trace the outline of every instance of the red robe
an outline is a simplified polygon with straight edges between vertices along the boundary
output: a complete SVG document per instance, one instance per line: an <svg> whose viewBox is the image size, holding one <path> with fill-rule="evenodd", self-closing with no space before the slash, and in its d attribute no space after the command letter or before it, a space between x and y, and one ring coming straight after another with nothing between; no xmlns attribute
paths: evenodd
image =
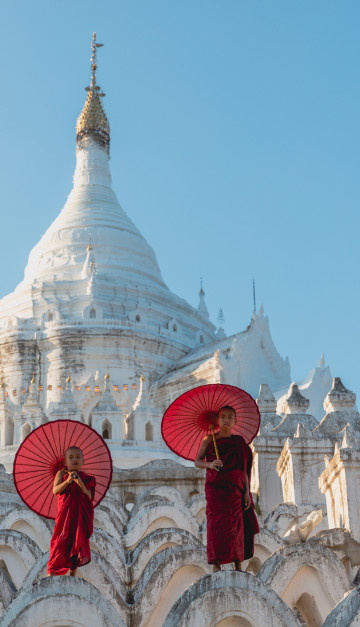
<svg viewBox="0 0 360 627"><path fill-rule="evenodd" d="M48 574L63 575L67 573L69 569L84 565L91 561L90 545L89 540L93 531L94 508L92 502L89 498L74 481L66 487L62 493L58 494L57 509L57 514L52 538L50 544L50 554L48 566ZM94 499L95 490L95 478L81 471L77 472ZM63 477L63 482L69 476L66 472Z"/></svg>
<svg viewBox="0 0 360 627"><path fill-rule="evenodd" d="M249 487L252 462L252 451L241 436L236 435L230 437L216 439L220 458L223 463L223 469L219 471L207 469L205 486L207 526L207 549L208 563L219 561L222 565L237 560L241 562L253 556L254 548L254 535L259 532L259 528L250 492L251 506L247 511L243 509L245 489L245 472L248 476ZM206 453L206 461L213 461L216 457L213 442L208 445Z"/></svg>

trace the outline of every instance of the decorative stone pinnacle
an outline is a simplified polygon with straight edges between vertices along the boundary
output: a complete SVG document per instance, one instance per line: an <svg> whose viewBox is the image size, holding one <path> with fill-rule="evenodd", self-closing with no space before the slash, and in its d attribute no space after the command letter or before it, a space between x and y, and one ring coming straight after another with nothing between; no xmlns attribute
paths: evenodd
<svg viewBox="0 0 360 627"><path fill-rule="evenodd" d="M332 387L331 389L325 398L324 403L324 408L327 413L334 411L344 410L348 409L352 409L355 403L356 399L356 394L345 387L342 382L340 377L334 377Z"/></svg>
<svg viewBox="0 0 360 627"><path fill-rule="evenodd" d="M306 412L309 406L310 401L302 395L297 384L293 382L290 387L289 392L284 404L284 412L287 414L307 413Z"/></svg>
<svg viewBox="0 0 360 627"><path fill-rule="evenodd" d="M259 394L257 398L256 397L256 402L259 408L260 414L269 413L276 413L277 402L268 385L269 384L260 384Z"/></svg>
<svg viewBox="0 0 360 627"><path fill-rule="evenodd" d="M91 45L92 52L91 59L91 66L92 74L90 86L85 88L88 93L87 100L81 113L77 121L76 128L77 149L85 148L88 139L93 140L101 146L109 153L110 136L110 130L109 123L101 103L101 98L105 96L101 89L96 82L96 72L97 68L96 49L104 45L96 42L96 33L94 33Z"/></svg>
<svg viewBox="0 0 360 627"><path fill-rule="evenodd" d="M199 295L200 297L204 297L205 295L205 293L203 289L203 280L201 276L200 281L200 290Z"/></svg>

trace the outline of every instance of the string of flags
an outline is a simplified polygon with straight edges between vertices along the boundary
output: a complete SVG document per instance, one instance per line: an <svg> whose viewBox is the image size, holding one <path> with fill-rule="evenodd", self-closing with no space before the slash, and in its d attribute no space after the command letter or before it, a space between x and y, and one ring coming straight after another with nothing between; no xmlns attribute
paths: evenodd
<svg viewBox="0 0 360 627"><path fill-rule="evenodd" d="M121 386L117 385L113 385L114 392L119 392L122 388L122 391L135 390L137 389L137 383L130 384L124 384ZM84 388L85 392L89 392L93 389L96 394L101 392L100 386L93 386L86 385ZM46 388L47 391L52 391L55 387L49 383ZM18 394L18 389L13 389L11 395L15 398ZM27 388L22 388L19 390L19 394L24 395L27 391ZM44 390L44 385L38 385L37 388L40 393ZM76 384L75 388L76 392L80 392L82 386ZM59 386L55 386L59 390L65 389L65 386L57 385ZM10 394L7 390L3 395L7 398ZM28 391L31 391L29 386Z"/></svg>

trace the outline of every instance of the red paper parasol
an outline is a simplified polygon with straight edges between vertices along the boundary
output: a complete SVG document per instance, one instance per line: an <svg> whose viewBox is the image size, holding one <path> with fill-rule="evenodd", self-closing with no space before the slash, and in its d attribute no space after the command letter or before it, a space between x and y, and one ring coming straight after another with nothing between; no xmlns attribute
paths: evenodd
<svg viewBox="0 0 360 627"><path fill-rule="evenodd" d="M57 471L65 468L64 459L64 453L71 446L77 446L83 451L84 463L80 470L96 478L96 489L93 503L96 507L106 494L112 477L112 463L110 451L103 439L94 429L83 423L76 421L63 419L48 422L38 427L27 436L19 448L15 457L13 473L15 486L20 496L29 508L43 517L55 519L57 510L57 497L52 493L54 478Z"/></svg>
<svg viewBox="0 0 360 627"><path fill-rule="evenodd" d="M256 402L247 392L234 386L222 384L210 384L194 388L178 397L169 407L164 414L161 428L163 438L170 449L183 458L190 460L195 460L198 450L205 435L219 430L216 420L219 409L227 405L231 406L235 411L237 420L232 432L236 435L241 435L248 444L253 440L259 430L260 422L260 413Z"/></svg>

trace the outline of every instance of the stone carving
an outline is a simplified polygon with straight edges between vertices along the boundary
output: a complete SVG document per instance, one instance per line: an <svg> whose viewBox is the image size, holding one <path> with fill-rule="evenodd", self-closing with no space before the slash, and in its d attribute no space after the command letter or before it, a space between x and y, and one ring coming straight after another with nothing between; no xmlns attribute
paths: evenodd
<svg viewBox="0 0 360 627"><path fill-rule="evenodd" d="M296 544L300 542L306 542L306 541L313 530L321 521L323 516L321 508L312 512L311 512L305 521L300 524L296 524L291 527L284 536L283 540L285 544Z"/></svg>

